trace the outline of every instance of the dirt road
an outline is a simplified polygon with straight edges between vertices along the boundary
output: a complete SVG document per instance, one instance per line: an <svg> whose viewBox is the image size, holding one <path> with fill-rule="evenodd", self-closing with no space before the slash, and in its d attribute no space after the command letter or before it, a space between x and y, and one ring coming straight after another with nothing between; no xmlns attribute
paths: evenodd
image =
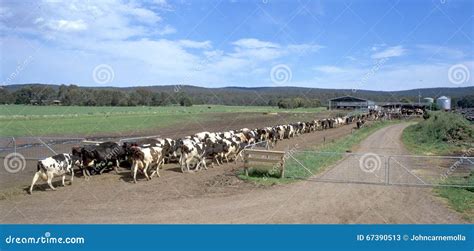
<svg viewBox="0 0 474 251"><path fill-rule="evenodd" d="M176 168L167 168L161 178L147 182L142 180L137 184L131 184L128 172L121 175L109 174L95 177L88 182L80 179L73 185L55 191L39 191L32 196L22 195L0 201L1 223L464 223L463 219L455 212L450 209L438 198L433 196L430 189L424 188L358 184L325 183L308 181L270 187L262 187L242 182L233 175L238 165L228 165L225 167L215 168L193 174L180 174ZM406 153L400 142L400 136L403 129L408 124L399 124L379 130L364 141L356 151L360 153L395 154ZM291 139L278 147L285 147L297 143L303 145L320 143L324 132L318 132L301 138ZM333 130L342 136L350 133L349 126ZM347 164L342 161L330 170L346 168Z"/></svg>

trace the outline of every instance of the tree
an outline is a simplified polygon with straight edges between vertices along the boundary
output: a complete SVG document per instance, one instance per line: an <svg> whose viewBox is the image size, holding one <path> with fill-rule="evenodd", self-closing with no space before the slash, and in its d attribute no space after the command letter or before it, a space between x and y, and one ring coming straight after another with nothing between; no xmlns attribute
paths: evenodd
<svg viewBox="0 0 474 251"><path fill-rule="evenodd" d="M402 98L401 100L400 98L400 102L403 103L412 103L410 100L406 98Z"/></svg>
<svg viewBox="0 0 474 251"><path fill-rule="evenodd" d="M152 92L146 89L140 88L135 91L137 95L138 96L140 97L138 103L140 105L150 106L152 104L153 94Z"/></svg>
<svg viewBox="0 0 474 251"><path fill-rule="evenodd" d="M85 102L83 102L84 98L84 93L87 93L86 89L84 92L78 86L74 85L69 85L65 90L63 89L61 94L62 96L61 100L62 104L67 105L84 105Z"/></svg>
<svg viewBox="0 0 474 251"><path fill-rule="evenodd" d="M15 103L18 104L29 104L32 99L33 99L32 94L32 90L30 86L26 86L28 87L24 87L18 90L13 93L15 99Z"/></svg>
<svg viewBox="0 0 474 251"><path fill-rule="evenodd" d="M4 88L0 87L0 104L11 104L15 102L15 98L14 95L13 95Z"/></svg>
<svg viewBox="0 0 474 251"><path fill-rule="evenodd" d="M184 106L188 107L192 106L192 101L190 97L186 95L182 95L184 96L181 96L179 102L181 106Z"/></svg>
<svg viewBox="0 0 474 251"><path fill-rule="evenodd" d="M474 95L468 95L459 99L456 103L458 107L466 108L470 108L474 107Z"/></svg>

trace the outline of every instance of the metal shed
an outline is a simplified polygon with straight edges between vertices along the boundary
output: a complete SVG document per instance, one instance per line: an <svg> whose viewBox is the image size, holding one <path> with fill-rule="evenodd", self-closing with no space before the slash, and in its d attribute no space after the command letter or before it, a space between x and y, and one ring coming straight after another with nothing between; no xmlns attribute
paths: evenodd
<svg viewBox="0 0 474 251"><path fill-rule="evenodd" d="M344 96L335 98L329 100L329 108L332 109L374 109L375 107L375 102L365 99L355 97L351 96Z"/></svg>

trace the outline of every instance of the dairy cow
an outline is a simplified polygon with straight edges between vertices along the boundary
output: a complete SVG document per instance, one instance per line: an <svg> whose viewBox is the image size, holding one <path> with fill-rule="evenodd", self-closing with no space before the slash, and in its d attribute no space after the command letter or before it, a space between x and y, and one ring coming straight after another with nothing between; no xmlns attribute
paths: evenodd
<svg viewBox="0 0 474 251"><path fill-rule="evenodd" d="M30 187L29 192L31 194L34 186L40 177L47 182L49 186L52 190L57 190L52 184L52 179L56 176L62 176L62 185L65 186L65 180L66 174L71 174L71 179L70 181L72 185L74 175L74 171L73 166L80 166L80 159L70 154L63 153L46 158L38 161L37 166L37 171L34 176Z"/></svg>

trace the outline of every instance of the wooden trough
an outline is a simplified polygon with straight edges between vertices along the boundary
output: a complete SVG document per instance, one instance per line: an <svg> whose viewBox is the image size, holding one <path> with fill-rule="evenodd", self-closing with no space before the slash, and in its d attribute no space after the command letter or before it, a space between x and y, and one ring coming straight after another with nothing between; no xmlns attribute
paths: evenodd
<svg viewBox="0 0 474 251"><path fill-rule="evenodd" d="M251 166L251 164L256 162L261 163L269 163L273 164L272 169L276 165L278 165L280 172L280 178L284 178L285 170L285 152L283 151L256 150L252 149L245 149L243 153L244 161L244 167L245 175L248 176L248 170Z"/></svg>

